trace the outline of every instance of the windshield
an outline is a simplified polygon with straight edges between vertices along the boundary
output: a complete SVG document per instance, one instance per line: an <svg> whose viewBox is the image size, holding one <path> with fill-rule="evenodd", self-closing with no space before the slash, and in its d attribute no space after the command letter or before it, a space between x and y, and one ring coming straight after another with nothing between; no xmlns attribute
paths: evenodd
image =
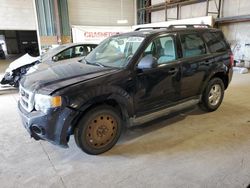
<svg viewBox="0 0 250 188"><path fill-rule="evenodd" d="M126 66L137 50L144 39L144 37L132 36L115 36L109 38L105 40L99 45L88 55L87 55L85 59L87 63L92 64L96 64L104 66L111 67L122 68Z"/></svg>

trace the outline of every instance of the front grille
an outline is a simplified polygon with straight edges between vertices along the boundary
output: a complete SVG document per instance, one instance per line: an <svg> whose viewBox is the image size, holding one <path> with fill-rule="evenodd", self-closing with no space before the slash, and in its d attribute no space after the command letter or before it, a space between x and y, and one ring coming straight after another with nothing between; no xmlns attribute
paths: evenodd
<svg viewBox="0 0 250 188"><path fill-rule="evenodd" d="M26 111L30 112L32 111L34 107L34 102L32 101L34 101L32 92L28 91L25 89L20 85L19 88L20 102L22 106Z"/></svg>

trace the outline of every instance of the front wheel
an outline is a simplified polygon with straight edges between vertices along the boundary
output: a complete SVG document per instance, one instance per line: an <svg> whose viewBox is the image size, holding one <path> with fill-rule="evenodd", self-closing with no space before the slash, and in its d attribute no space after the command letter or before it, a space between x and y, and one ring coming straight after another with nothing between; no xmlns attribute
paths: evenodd
<svg viewBox="0 0 250 188"><path fill-rule="evenodd" d="M200 107L204 110L210 112L217 110L221 104L224 96L224 85L223 81L219 78L214 78L209 81L207 86L203 93L202 98L200 103Z"/></svg>
<svg viewBox="0 0 250 188"><path fill-rule="evenodd" d="M89 154L95 155L103 153L109 150L115 145L121 134L122 126L122 121L120 115L115 108L106 105L102 105L94 108L87 112L84 116L79 122L75 129L74 134L75 140L78 146L85 152Z"/></svg>

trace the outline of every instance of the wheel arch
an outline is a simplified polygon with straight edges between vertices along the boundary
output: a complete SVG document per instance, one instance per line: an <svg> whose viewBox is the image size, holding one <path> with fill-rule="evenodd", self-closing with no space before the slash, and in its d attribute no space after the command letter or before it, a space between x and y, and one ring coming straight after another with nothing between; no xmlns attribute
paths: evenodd
<svg viewBox="0 0 250 188"><path fill-rule="evenodd" d="M113 87L107 86L109 87L102 87L90 90L86 93L79 99L80 98L77 99L78 103L78 106L77 111L79 112L78 116L74 119L71 126L71 131L70 131L72 134L79 121L88 111L98 106L103 105L108 105L113 107L120 113L122 120L126 122L126 124L129 123L129 117L131 117L133 113L133 104L131 96L125 91L122 89L117 87Z"/></svg>
<svg viewBox="0 0 250 188"><path fill-rule="evenodd" d="M207 86L207 85L211 79L218 77L219 78L223 81L225 90L226 90L229 84L229 76L225 73L227 72L221 71L217 72L215 72L210 75L205 81L205 82L202 87L201 90L201 94L202 94Z"/></svg>
<svg viewBox="0 0 250 188"><path fill-rule="evenodd" d="M225 90L226 90L229 84L229 79L228 75L223 72L218 72L214 74L209 80L210 80L217 77L218 78L219 78L223 81Z"/></svg>

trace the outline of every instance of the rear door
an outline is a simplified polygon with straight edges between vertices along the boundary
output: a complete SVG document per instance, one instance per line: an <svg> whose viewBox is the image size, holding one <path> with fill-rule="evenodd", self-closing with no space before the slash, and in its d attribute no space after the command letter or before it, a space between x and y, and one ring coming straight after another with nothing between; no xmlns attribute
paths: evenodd
<svg viewBox="0 0 250 188"><path fill-rule="evenodd" d="M190 97L198 96L200 93L202 86L203 83L208 75L209 71L210 70L214 60L213 55L214 54L209 53L209 52L201 35L197 32L190 32L188 33L184 32L186 33L181 33L179 37L181 45L182 53L182 70L181 93L181 99L192 98Z"/></svg>
<svg viewBox="0 0 250 188"><path fill-rule="evenodd" d="M214 54L213 55L215 59L215 63L218 64L222 62L228 67L232 66L231 65L230 58L231 50L230 46L227 42L222 32L217 30L215 31L204 32L202 35L208 47L210 52Z"/></svg>

